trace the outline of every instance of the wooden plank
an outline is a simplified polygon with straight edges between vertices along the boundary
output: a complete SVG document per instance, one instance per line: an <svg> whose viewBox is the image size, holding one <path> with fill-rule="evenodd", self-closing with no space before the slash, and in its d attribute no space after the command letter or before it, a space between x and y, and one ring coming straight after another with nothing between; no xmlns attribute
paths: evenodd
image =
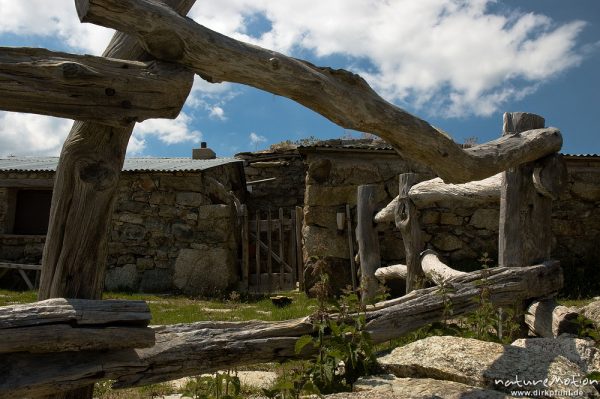
<svg viewBox="0 0 600 399"><path fill-rule="evenodd" d="M0 109L15 112L25 112L88 121L116 126L127 126L133 122L139 122L151 118L176 118L180 111L192 87L193 77L185 68L176 64L157 61L145 62L121 60L89 55L77 55L51 51L40 48L26 48L0 47Z"/></svg>
<svg viewBox="0 0 600 399"><path fill-rule="evenodd" d="M283 209L279 207L278 218L278 225L279 255L282 260L284 260L284 243L283 241L284 237L282 224L284 217ZM279 262L279 290L283 289L284 285L284 277L285 269L284 262Z"/></svg>
<svg viewBox="0 0 600 399"><path fill-rule="evenodd" d="M281 259L278 254L274 253L272 253L272 259L278 263L283 263L288 270L289 270L290 266L285 260ZM266 251L268 251L268 245L261 241L260 244L261 247ZM255 237L255 234L253 233L249 234L253 237Z"/></svg>
<svg viewBox="0 0 600 399"><path fill-rule="evenodd" d="M10 329L0 329L0 353L24 352L39 353L92 350L96 351L105 350L116 350L128 348L143 348L152 347L155 343L155 333L151 328L143 327L123 327L115 326L100 328L77 328L67 324L51 324L53 325L32 326L24 328Z"/></svg>
<svg viewBox="0 0 600 399"><path fill-rule="evenodd" d="M283 223L284 230L290 230L292 229L292 225L290 221L290 220L285 219ZM266 231L268 227L268 221L266 220L261 220L260 223L260 227L262 231ZM277 229L279 225L279 224L278 220L272 220L271 223L271 229ZM251 233L256 231L254 224L250 229Z"/></svg>
<svg viewBox="0 0 600 399"><path fill-rule="evenodd" d="M299 287L301 291L304 290L304 265L303 256L302 233L303 215L303 211L302 207L297 206L295 209L296 220L295 227L296 252L297 260Z"/></svg>
<svg viewBox="0 0 600 399"><path fill-rule="evenodd" d="M242 278L243 286L247 291L249 288L249 273L250 268L249 243L249 218L247 205L243 203L242 208Z"/></svg>
<svg viewBox="0 0 600 399"><path fill-rule="evenodd" d="M290 264L292 271L292 287L296 289L296 284L294 284L298 281L297 264L297 259L296 255L297 251L295 235L295 226L296 222L295 218L296 214L294 209L290 209L290 221L292 225L292 228L289 235L289 244L288 246L289 250L289 254Z"/></svg>
<svg viewBox="0 0 600 399"><path fill-rule="evenodd" d="M366 303L375 298L378 286L375 276L375 272L381 265L380 249L377 230L374 228L373 219L376 205L375 201L376 185L359 185L357 195L357 223L356 234L358 245L358 251L360 260L361 280L361 300Z"/></svg>
<svg viewBox="0 0 600 399"><path fill-rule="evenodd" d="M52 188L54 184L54 179L0 179L0 188Z"/></svg>
<svg viewBox="0 0 600 399"><path fill-rule="evenodd" d="M517 267L549 259L552 240L551 217L551 199L538 194L533 182L534 163L529 163L510 169L503 173L501 192L499 231L499 265ZM525 113L504 113L503 136L508 137L514 137L530 129L543 128L545 119L537 115Z"/></svg>
<svg viewBox="0 0 600 399"><path fill-rule="evenodd" d="M20 268L19 267L18 272L27 285L29 290L34 290L34 286L33 284L25 272Z"/></svg>
<svg viewBox="0 0 600 399"><path fill-rule="evenodd" d="M25 264L10 263L4 262L0 262L0 268L12 269L29 270L34 270L38 271L41 270L42 266L43 265Z"/></svg>
<svg viewBox="0 0 600 399"><path fill-rule="evenodd" d="M106 352L82 352L42 354L9 354L0 357L0 368L3 372L0 381L0 398L32 397L41 394L70 389L104 379L114 379L118 388L143 385L221 370L238 366L312 356L312 346L308 345L300 355L295 352L296 341L302 336L313 333L313 323L307 318L275 322L250 321L238 322L219 322L209 321L169 326L155 326L156 345L152 348ZM426 325L444 319L444 306L451 306L456 317L474 311L478 306L476 301L481 291L480 280L485 277L489 283L490 299L495 306L510 306L516 301L543 297L562 288L562 272L557 262L548 262L547 264L520 268L505 268L499 267L473 272L450 281L454 289L449 299L440 295L438 287L416 290L403 297L369 306L365 315L365 331L369 333L374 343L381 343L404 335Z"/></svg>
<svg viewBox="0 0 600 399"><path fill-rule="evenodd" d="M350 264L352 287L353 291L356 291L357 287L357 274L355 261L354 256L355 258L354 249L354 244L352 224L352 217L350 208L350 204L346 204L345 209L346 215L347 231L349 252Z"/></svg>
<svg viewBox="0 0 600 399"><path fill-rule="evenodd" d="M307 62L236 40L213 31L189 19L179 16L157 2L136 0L75 0L80 21L95 23L135 35L155 58L181 63L211 82L227 81L245 84L292 99L322 115L342 127L378 135L401 152L402 156L427 165L446 182L460 183L486 178L518 164L534 160L558 151L563 143L558 129L541 129L509 139L502 138L466 149L454 142L450 136L441 132L429 124L381 98L361 76L343 70L315 66Z"/></svg>
<svg viewBox="0 0 600 399"><path fill-rule="evenodd" d="M272 223L271 210L269 209L267 213L267 240L268 244L267 255L267 262L268 284L268 291L272 293L273 287L272 264L273 251L272 242Z"/></svg>
<svg viewBox="0 0 600 399"><path fill-rule="evenodd" d="M260 254L261 240L260 235L261 231L260 224L260 211L257 211L255 217L255 232L256 230L255 239L255 252L256 274L256 282L258 291L260 292L262 283L261 282L261 258Z"/></svg>
<svg viewBox="0 0 600 399"><path fill-rule="evenodd" d="M418 175L414 173L407 173L399 175L399 203L396 210L395 219L396 226L401 232L405 250L405 255L407 268L406 293L410 293L411 291L422 287L424 283L424 278L419 255L423 248L423 243L417 208L409 197L409 190L418 180Z"/></svg>

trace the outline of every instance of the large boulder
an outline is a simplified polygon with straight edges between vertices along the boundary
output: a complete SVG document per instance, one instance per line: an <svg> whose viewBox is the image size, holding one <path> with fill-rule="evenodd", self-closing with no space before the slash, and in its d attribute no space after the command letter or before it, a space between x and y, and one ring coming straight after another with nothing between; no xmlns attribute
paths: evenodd
<svg viewBox="0 0 600 399"><path fill-rule="evenodd" d="M596 300L582 308L580 313L587 318L594 322L597 328L600 328L600 300ZM598 299L600 298L595 298Z"/></svg>
<svg viewBox="0 0 600 399"><path fill-rule="evenodd" d="M359 379L355 385L356 392L348 393L340 393L332 395L327 395L326 398L339 399L423 399L427 398L460 399L511 399L512 397L498 391L481 388L451 381L446 381L427 378L418 379L412 378L399 378L389 376L380 376L368 377Z"/></svg>
<svg viewBox="0 0 600 399"><path fill-rule="evenodd" d="M530 391L551 390L561 393L552 397L563 398L579 397L583 398L600 397L594 387L584 383L585 373L574 363L561 356L538 350L471 339L445 336L441 337L436 336L417 341L394 350L389 354L380 358L379 362L385 370L399 377L428 378L452 381L474 386L502 391L508 393L515 390ZM573 380L581 383L577 385Z"/></svg>
<svg viewBox="0 0 600 399"><path fill-rule="evenodd" d="M600 354L593 340L589 339L562 337L557 338L535 338L519 339L512 343L512 345L524 348L533 349L552 354L556 356L562 356L579 366L584 373L589 373L593 371L600 371Z"/></svg>
<svg viewBox="0 0 600 399"><path fill-rule="evenodd" d="M207 245L197 245L197 249L181 249L175 263L173 282L174 285L183 292L188 295L209 296L221 294L233 285L237 280L236 266L234 257L231 251L225 248L219 247L211 247Z"/></svg>

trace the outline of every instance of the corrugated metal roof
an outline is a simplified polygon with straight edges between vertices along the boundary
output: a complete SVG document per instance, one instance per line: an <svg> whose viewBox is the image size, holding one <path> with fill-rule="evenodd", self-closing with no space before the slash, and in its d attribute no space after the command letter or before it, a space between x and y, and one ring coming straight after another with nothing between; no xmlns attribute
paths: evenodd
<svg viewBox="0 0 600 399"><path fill-rule="evenodd" d="M173 171L200 171L226 164L244 161L233 158L221 158L202 160L197 160L189 158L126 158L124 164L123 171L129 172L142 171L168 172ZM0 158L0 170L7 171L56 171L59 157L9 157L7 158Z"/></svg>

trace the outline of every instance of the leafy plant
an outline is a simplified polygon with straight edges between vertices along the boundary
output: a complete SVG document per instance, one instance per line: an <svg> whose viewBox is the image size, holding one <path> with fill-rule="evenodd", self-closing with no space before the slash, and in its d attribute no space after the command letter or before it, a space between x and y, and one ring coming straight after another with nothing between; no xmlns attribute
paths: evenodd
<svg viewBox="0 0 600 399"><path fill-rule="evenodd" d="M195 399L241 399L240 393L241 387L240 381L237 375L232 375L230 369L224 373L217 372L214 376L197 376L192 378L185 386L182 392L185 396L189 396Z"/></svg>

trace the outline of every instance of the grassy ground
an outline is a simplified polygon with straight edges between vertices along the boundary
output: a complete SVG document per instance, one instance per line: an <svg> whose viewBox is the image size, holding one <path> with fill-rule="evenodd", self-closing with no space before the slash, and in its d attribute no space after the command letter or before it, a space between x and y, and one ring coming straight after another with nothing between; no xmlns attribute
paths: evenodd
<svg viewBox="0 0 600 399"><path fill-rule="evenodd" d="M273 321L291 319L305 316L316 310L316 300L308 298L304 293L294 291L283 293L293 299L291 305L281 308L274 306L269 298L251 299L235 298L235 294L227 300L197 300L182 296L176 296L145 294L134 294L109 292L104 294L103 299L143 300L148 303L153 317L152 324L165 324L188 323L199 321L234 321L257 320ZM0 290L0 306L21 303L29 303L37 300L35 291L16 291Z"/></svg>

